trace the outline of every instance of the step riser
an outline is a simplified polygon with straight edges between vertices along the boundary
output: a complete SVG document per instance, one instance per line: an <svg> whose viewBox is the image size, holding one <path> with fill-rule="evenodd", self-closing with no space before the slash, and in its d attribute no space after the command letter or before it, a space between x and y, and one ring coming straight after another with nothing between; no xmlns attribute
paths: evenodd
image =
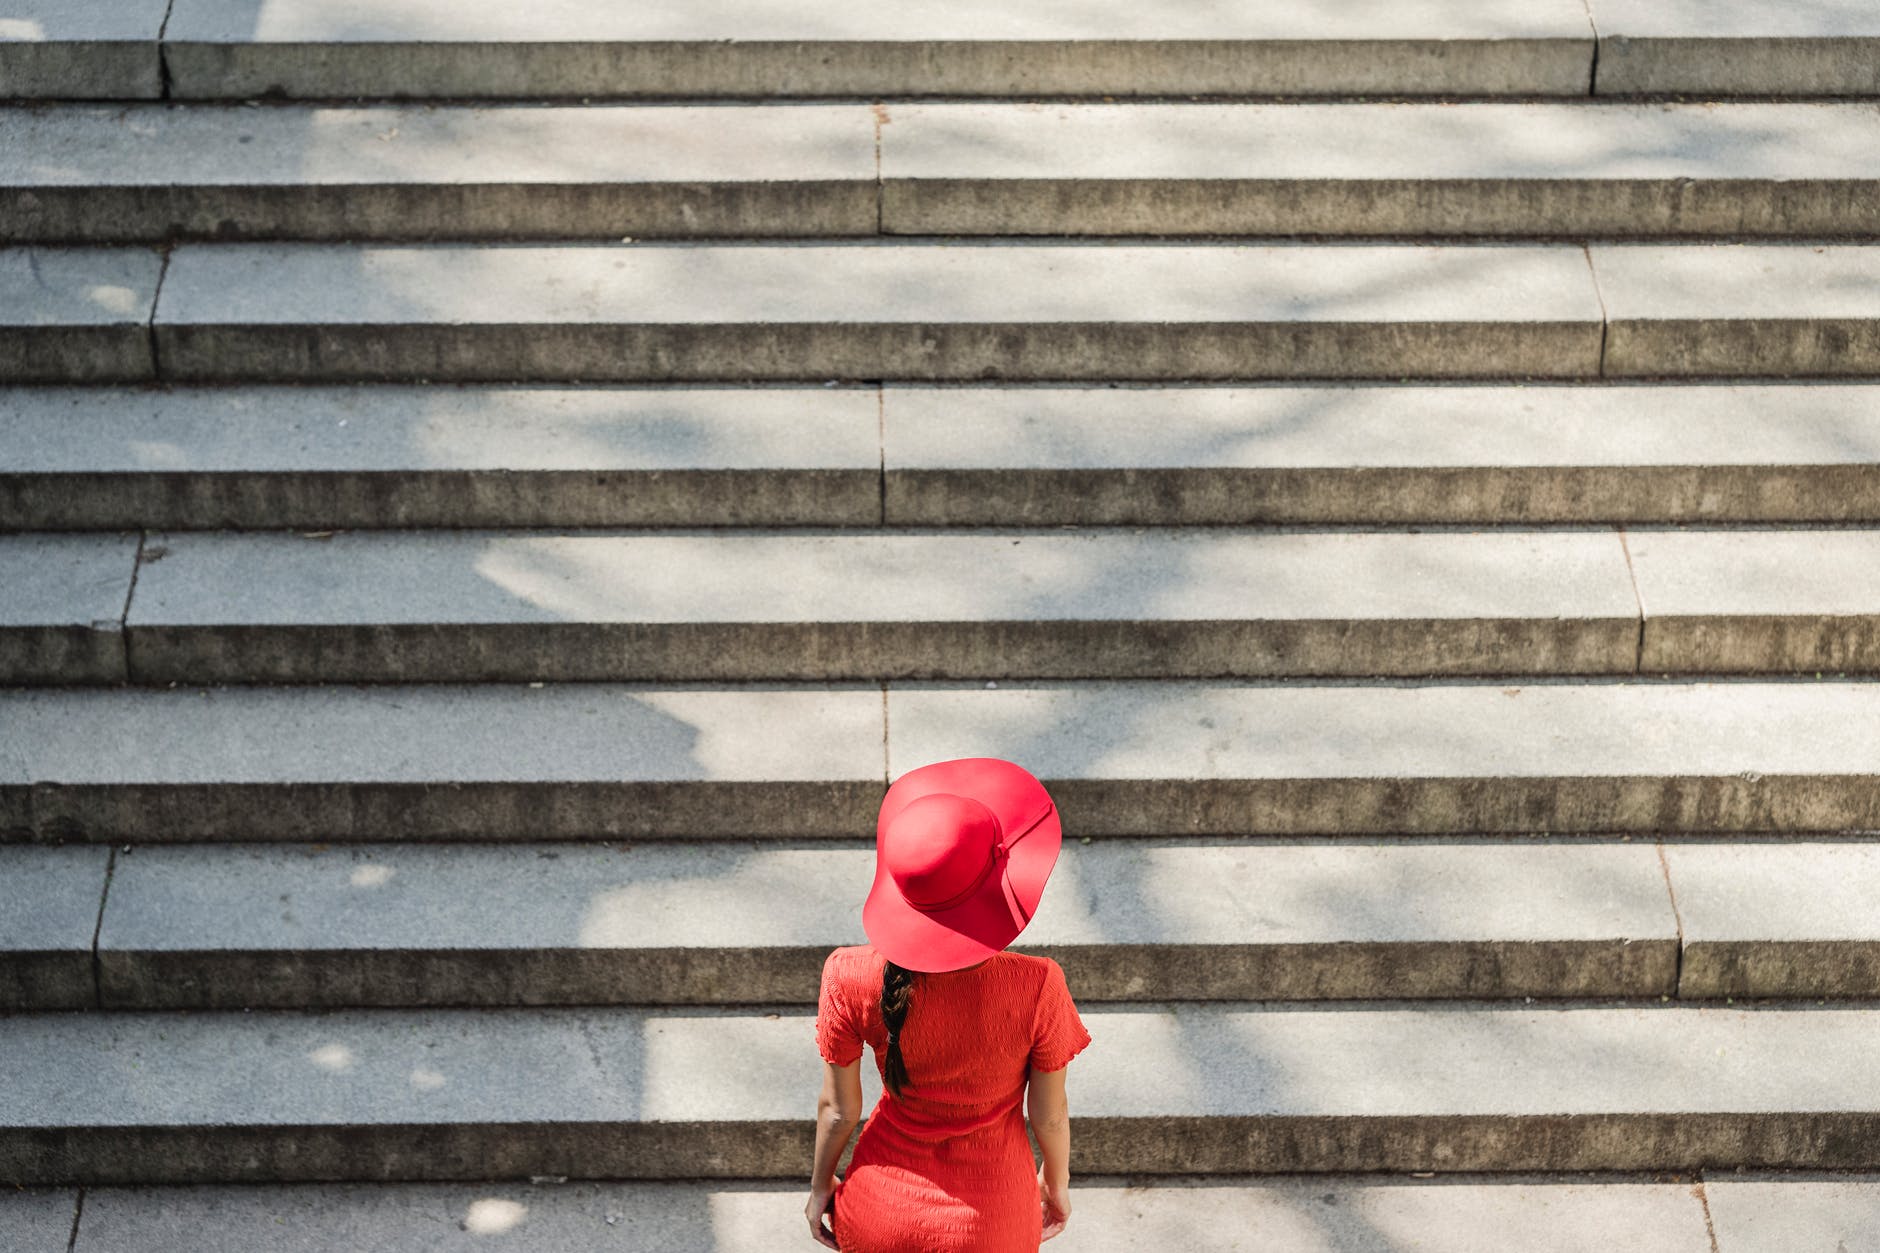
<svg viewBox="0 0 1880 1253"><path fill-rule="evenodd" d="M170 187L59 186L10 189L0 201L0 241L21 244L131 244L183 240L379 241L775 238L849 238L885 235L1314 238L1872 239L1880 236L1880 184L1869 180L1320 179L933 179L875 182L588 185L523 184Z"/></svg>
<svg viewBox="0 0 1880 1253"><path fill-rule="evenodd" d="M1591 40L930 40L882 41L858 39L833 41L486 44L354 43L335 46L235 45L166 41L164 51L178 99L235 99L271 95L299 98L571 99L576 98L717 99L959 97L993 98L1100 97L1457 95L1584 96L1590 79Z"/></svg>
<svg viewBox="0 0 1880 1253"><path fill-rule="evenodd" d="M1862 674L1880 671L1880 621L1869 615L1718 615L1649 618L1642 626L1631 618L1196 622L1170 621L999 621L983 623L463 624L178 627L172 626L26 627L0 630L0 683L15 685L576 682L784 682L1138 679L1424 678Z"/></svg>
<svg viewBox="0 0 1880 1253"><path fill-rule="evenodd" d="M670 838L873 838L882 785L873 782L761 783L158 784L0 786L0 841L21 842L515 841ZM1880 773L1852 775L1746 775L1615 778L1449 778L1045 780L1071 827L1089 836L1563 834L1880 831Z"/></svg>
<svg viewBox="0 0 1880 1253"><path fill-rule="evenodd" d="M133 473L32 475L0 473L0 527L23 530L356 528L509 527L875 526L881 519L881 475L833 468L826 470L689 470ZM1797 508L1810 499L1825 507L1863 509L1858 494L1842 494L1830 502L1812 491L1794 497ZM1851 490L1872 476L1838 473ZM1880 519L1880 486L1871 491L1873 516Z"/></svg>
<svg viewBox="0 0 1880 1253"><path fill-rule="evenodd" d="M578 838L718 837L847 838L873 832L882 783L815 783L359 784L152 785L0 787L0 839L8 842L129 840L136 831L152 833L152 842L340 839L533 841L578 832Z"/></svg>
<svg viewBox="0 0 1880 1253"><path fill-rule="evenodd" d="M1867 523L1880 521L1880 480L1868 466L1649 467L1006 470L805 471L543 471L7 473L0 469L0 529L35 530L788 526L1479 525L1729 522Z"/></svg>
<svg viewBox="0 0 1880 1253"><path fill-rule="evenodd" d="M657 1004L661 1005L814 1004L826 945L815 949L607 950L533 950L513 953L385 952L100 953L101 1001L106 1009L190 1009ZM1142 945L1016 946L1058 960L1082 1001L1134 1001L1149 993L1177 1000L1345 1000L1546 997L1657 997L1677 994L1678 953L1675 941L1366 943L1223 946ZM50 1009L91 1002L83 1001L14 1002L15 1009ZM1880 980L1869 980L1864 990L1880 991Z"/></svg>
<svg viewBox="0 0 1880 1253"><path fill-rule="evenodd" d="M1087 622L708 624L436 624L341 626L131 627L126 634L133 680L148 683L456 682L555 681L838 681L850 679L1105 678L1630 674L1637 671L1637 620L1616 618L1585 620L1429 620L1208 623L1168 622ZM1832 650L1880 667L1879 630L1868 644ZM0 635L0 679L12 669ZM1794 654L1809 658L1824 650L1797 647Z"/></svg>
<svg viewBox="0 0 1880 1253"><path fill-rule="evenodd" d="M1493 378L1577 379L1599 376L1600 327L1589 324L1432 323L1284 325L1271 323L1119 324L1112 323L596 325L508 326L393 325L389 326L164 324L154 327L162 378L179 381L392 382L419 379L464 381L731 382L885 379L920 381L1137 379L1142 380ZM1880 373L1880 326L1869 358L1853 352L1832 362L1836 374ZM1750 357L1766 373L1779 373L1780 348L1771 344ZM1670 362L1650 373L1676 373ZM1742 373L1712 366L1711 374Z"/></svg>
<svg viewBox="0 0 1880 1253"><path fill-rule="evenodd" d="M1715 1114L1711 1113L1589 1114L1553 1116L1193 1117L1077 1117L1070 1165L1074 1174L1233 1174L1365 1172L1666 1171L1740 1165L1752 1169L1871 1169L1880 1164L1880 1117L1870 1113ZM615 1179L796 1177L812 1152L813 1122L808 1116L797 1122L462 1124L180 1128L0 1128L0 1180L24 1186L66 1185L501 1180L548 1176Z"/></svg>
<svg viewBox="0 0 1880 1253"><path fill-rule="evenodd" d="M98 327L49 326L45 327L10 325L0 329L0 380L8 384L67 384L148 382L157 376L151 331L145 324L124 324Z"/></svg>
<svg viewBox="0 0 1880 1253"><path fill-rule="evenodd" d="M176 240L525 240L650 238L825 237L874 236L880 227L876 185L872 182L583 185L503 184L434 186L306 185L231 187L41 187L13 190L0 200L0 240L32 244L133 244Z"/></svg>

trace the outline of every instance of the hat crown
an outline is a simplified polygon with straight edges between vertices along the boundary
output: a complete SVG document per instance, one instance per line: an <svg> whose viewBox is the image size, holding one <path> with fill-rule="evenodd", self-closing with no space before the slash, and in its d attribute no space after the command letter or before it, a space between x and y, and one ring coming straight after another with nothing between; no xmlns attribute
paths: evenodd
<svg viewBox="0 0 1880 1253"><path fill-rule="evenodd" d="M936 792L912 800L886 824L877 845L886 868L907 904L927 912L954 904L984 881L1001 834L997 818L986 805L968 796Z"/></svg>

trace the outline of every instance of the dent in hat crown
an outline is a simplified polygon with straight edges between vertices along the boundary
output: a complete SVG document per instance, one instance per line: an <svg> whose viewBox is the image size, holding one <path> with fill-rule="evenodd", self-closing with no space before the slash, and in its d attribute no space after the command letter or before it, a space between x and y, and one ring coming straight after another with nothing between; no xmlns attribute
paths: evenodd
<svg viewBox="0 0 1880 1253"><path fill-rule="evenodd" d="M878 843L881 859L904 899L918 910L931 911L957 905L985 881L1000 834L997 818L987 806L972 798L950 793L931 793L912 800L889 820Z"/></svg>

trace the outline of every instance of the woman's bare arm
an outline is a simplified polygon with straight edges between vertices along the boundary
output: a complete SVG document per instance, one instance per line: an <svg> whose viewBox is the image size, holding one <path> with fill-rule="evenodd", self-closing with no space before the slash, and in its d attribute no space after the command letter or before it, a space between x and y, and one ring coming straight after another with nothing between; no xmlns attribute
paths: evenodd
<svg viewBox="0 0 1880 1253"><path fill-rule="evenodd" d="M1043 1216L1042 1239L1050 1239L1064 1229L1070 1215L1069 1188L1070 1127L1065 1083L1067 1067L1052 1071L1031 1070L1027 1088L1027 1112L1031 1127L1042 1150L1043 1162L1039 1177L1040 1199Z"/></svg>
<svg viewBox="0 0 1880 1253"><path fill-rule="evenodd" d="M812 1169L811 1194L806 1214L813 1236L826 1247L837 1248L833 1234L823 1221L835 1185L834 1170L844 1148L861 1118L863 1101L859 1058L844 1067L825 1062L822 1090L818 1102L818 1113Z"/></svg>

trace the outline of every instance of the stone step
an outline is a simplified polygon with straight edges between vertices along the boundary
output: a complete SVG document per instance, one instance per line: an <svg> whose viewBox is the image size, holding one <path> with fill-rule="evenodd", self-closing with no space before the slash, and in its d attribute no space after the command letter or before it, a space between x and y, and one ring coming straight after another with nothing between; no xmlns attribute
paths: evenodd
<svg viewBox="0 0 1880 1253"><path fill-rule="evenodd" d="M879 232L876 120L866 105L788 107L278 107L170 106L0 111L0 239L30 242L154 242L172 238L243 239L605 238L628 236L857 236Z"/></svg>
<svg viewBox="0 0 1880 1253"><path fill-rule="evenodd" d="M1132 532L553 534L531 532L157 533L148 538L125 625L131 679L140 682L834 681L860 679L1259 677L1636 673L1639 653L1638 603L1620 535L1608 531L1443 534L1198 531ZM1806 657L1839 646L1859 668L1880 668L1859 646L1865 617L1820 624L1776 620L1768 625ZM1702 670L1703 638L1665 658L1668 668ZM1880 533L1846 552L1880 559Z"/></svg>
<svg viewBox="0 0 1880 1253"><path fill-rule="evenodd" d="M1880 246L1600 246L1590 251L1563 246L966 245L853 243L795 245L179 245L166 261L147 251L20 249L0 251L0 280L22 294L0 346L0 378L10 381L395 381L1121 380L1850 376L1880 375ZM164 285L146 333L132 320L148 302L126 279L152 280L161 265Z"/></svg>
<svg viewBox="0 0 1880 1253"><path fill-rule="evenodd" d="M1633 237L1859 237L1880 229L1880 115L1865 105L1754 104L1706 105L1399 104L895 105L881 131L881 223L886 233L920 235L1563 237L1576 240Z"/></svg>
<svg viewBox="0 0 1880 1253"><path fill-rule="evenodd" d="M0 683L33 684L86 683L119 683L127 680L123 628L140 541L136 534L90 535L55 533L0 536L0 679Z"/></svg>
<svg viewBox="0 0 1880 1253"><path fill-rule="evenodd" d="M292 387L0 389L0 529L443 527L858 526L1880 522L1880 392L1867 385L1783 384L1734 386L979 388Z"/></svg>
<svg viewBox="0 0 1880 1253"><path fill-rule="evenodd" d="M716 841L701 845L137 847L116 857L96 942L101 1002L106 1009L597 1004L814 1004L823 957L838 944L865 943L858 915L874 874L874 847L791 847ZM1073 840L1058 863L1047 896L1016 947L1058 959L1083 1000L1293 1000L1464 997L1639 997L1678 995L1678 929L1658 852L1651 844L1256 845ZM92 890L68 912L91 939L103 874L101 849L0 850ZM1783 948L1811 994L1880 993L1872 970L1837 988L1841 965ZM1779 856L1760 858L1775 884L1807 885ZM1755 890L1725 870L1711 875L1715 892ZM1838 935L1840 909L1815 908L1815 922ZM1751 962L1768 956L1751 940L1733 950ZM1763 995L1783 995L1773 974Z"/></svg>
<svg viewBox="0 0 1880 1253"><path fill-rule="evenodd" d="M810 1151L818 1071L809 1010L606 1009L14 1015L0 1020L0 1045L15 1065L0 1098L0 1177L25 1185L606 1178L799 1178ZM1880 1012L1870 1008L1504 1007L1312 1009L1164 1003L1082 1009L1094 1043L1071 1069L1074 1173L1152 1175L1381 1171L1664 1171L1717 1167L1872 1170L1880 1162L1874 1038ZM873 1066L863 1066L866 1093L875 1096Z"/></svg>
<svg viewBox="0 0 1880 1253"><path fill-rule="evenodd" d="M28 848L0 845L0 1014L22 1009L88 1009L97 1003L93 954L108 872L108 850L101 847Z"/></svg>
<svg viewBox="0 0 1880 1253"><path fill-rule="evenodd" d="M147 381L155 376L154 338L149 327L164 261L158 251L139 249L0 249L0 381L11 383L77 383Z"/></svg>
<svg viewBox="0 0 1880 1253"><path fill-rule="evenodd" d="M813 1003L822 955L838 944L862 941L854 913L872 877L872 849L716 842L625 846L129 846L107 866L104 848L1 846L0 1009L195 1008L642 1003ZM1124 840L1068 847L1045 903L1018 946L1059 960L1086 999L1295 1000L1472 997L1672 996L1702 998L1880 997L1880 935L1868 906L1880 884L1880 852L1873 844L1820 841L1518 844L1233 845Z"/></svg>
<svg viewBox="0 0 1880 1253"><path fill-rule="evenodd" d="M886 780L925 762L985 754L1022 762L1049 786L1077 836L1880 831L1880 774L1870 748L1880 734L1880 683L1829 682L1348 684L1154 681L796 686L465 685L0 690L0 839L118 842L344 840L348 841L871 837Z"/></svg>
<svg viewBox="0 0 1880 1253"><path fill-rule="evenodd" d="M1402 10L1354 9L1331 0L1276 6L1240 0L1172 14L1101 0L1064 0L1017 10L990 0L837 11L802 0L743 0L598 6L577 0L554 0L521 10L486 1L412 0L389 12L351 0L300 0L289 8L250 0L175 0L165 31L164 56L175 97L774 97L1431 94L1585 95L1592 81L1593 32L1579 0L1469 0Z"/></svg>
<svg viewBox="0 0 1880 1253"><path fill-rule="evenodd" d="M1865 0L1811 0L1804 4L1774 5L1755 0L1588 0L1588 8L1600 36L1593 88L1600 95L1773 96L1859 96L1880 93L1880 11Z"/></svg>
<svg viewBox="0 0 1880 1253"><path fill-rule="evenodd" d="M171 0L8 0L4 16L0 16L0 100L53 99L156 99L164 94L159 39Z"/></svg>
<svg viewBox="0 0 1880 1253"><path fill-rule="evenodd" d="M1253 1246L1303 1253L1392 1253L1421 1248L1456 1253L1495 1253L1510 1246L1541 1253L1786 1253L1801 1249L1854 1248L1880 1212L1880 1185L1870 1176L1801 1181L1709 1174L1630 1177L1536 1176L1384 1179L1332 1176L1304 1179L1241 1177L1134 1179L1110 1176L1072 1178L1072 1221L1053 1247L1068 1253L1133 1253L1151 1229L1171 1247L1203 1253L1241 1253ZM81 1215L75 1191L37 1191L0 1196L0 1232L10 1216L20 1231L18 1253L64 1253L76 1218L78 1237L72 1253L141 1253L154 1245L224 1253L274 1246L287 1231L299 1253L352 1253L357 1249L450 1251L497 1248L525 1253L559 1253L601 1244L635 1253L770 1253L801 1221L807 1181L422 1184L325 1184L85 1189Z"/></svg>
<svg viewBox="0 0 1880 1253"><path fill-rule="evenodd" d="M0 240L31 243L137 243L171 239L428 240L755 236L996 235L1811 238L1880 236L1880 119L1868 105L1398 104L1254 105L824 105L671 107L133 107L0 110Z"/></svg>
<svg viewBox="0 0 1880 1253"><path fill-rule="evenodd" d="M30 534L0 537L0 569L27 592L0 616L0 679L13 682L298 683L597 681L722 682L973 679L1362 678L1873 673L1880 670L1880 530L1333 532L1110 528L1075 531L666 532L160 532L147 535Z"/></svg>
<svg viewBox="0 0 1880 1253"><path fill-rule="evenodd" d="M650 380L662 382L861 379L956 380L1306 378L1683 377L1880 374L1880 246L1614 246L1566 247L972 245L859 243L786 246L640 245L486 246L180 245L170 257L153 327L160 376L173 381Z"/></svg>
<svg viewBox="0 0 1880 1253"><path fill-rule="evenodd" d="M1277 8L1246 0L1173 15L1096 0L1074 0L1018 11L990 2L832 13L794 0L597 8L572 0L508 10L487 0L410 2L388 13L352 0L301 0L290 8L251 0L14 0L0 35L0 98L615 98L1303 96L1610 96L1645 95L1840 97L1880 94L1880 20L1864 0L1813 0L1808 5L1772 6L1751 0L1595 0L1591 3L1480 0L1401 10L1355 9L1326 0Z"/></svg>
<svg viewBox="0 0 1880 1253"><path fill-rule="evenodd" d="M1147 1229L1195 1253L1244 1253L1249 1242L1294 1253L1397 1253L1413 1247L1454 1253L1496 1253L1511 1246L1539 1253L1792 1253L1796 1249L1855 1249L1880 1219L1880 1181L1869 1175L1757 1175L1715 1171L1652 1176L1315 1177L1072 1178L1072 1221L1056 1247L1067 1253L1134 1253ZM300 1253L352 1253L356 1249L513 1250L517 1253L560 1253L600 1242L635 1253L767 1253L802 1220L805 1181L573 1182L562 1184L323 1184L85 1189L81 1213L76 1190L0 1194L0 1229L20 1253L66 1253L76 1220L75 1253L142 1253L154 1245L226 1253L272 1246L290 1231Z"/></svg>
<svg viewBox="0 0 1880 1253"><path fill-rule="evenodd" d="M153 327L163 378L178 381L727 381L865 379L964 380L1597 376L1602 335L1602 308L1580 247L1026 246L863 243L753 246L642 244L531 246L180 245L171 255ZM1825 273L1861 266L1866 254L1858 248L1808 256ZM1862 277L1852 274L1846 299L1859 298ZM1848 371L1865 363L1857 351L1839 364Z"/></svg>

